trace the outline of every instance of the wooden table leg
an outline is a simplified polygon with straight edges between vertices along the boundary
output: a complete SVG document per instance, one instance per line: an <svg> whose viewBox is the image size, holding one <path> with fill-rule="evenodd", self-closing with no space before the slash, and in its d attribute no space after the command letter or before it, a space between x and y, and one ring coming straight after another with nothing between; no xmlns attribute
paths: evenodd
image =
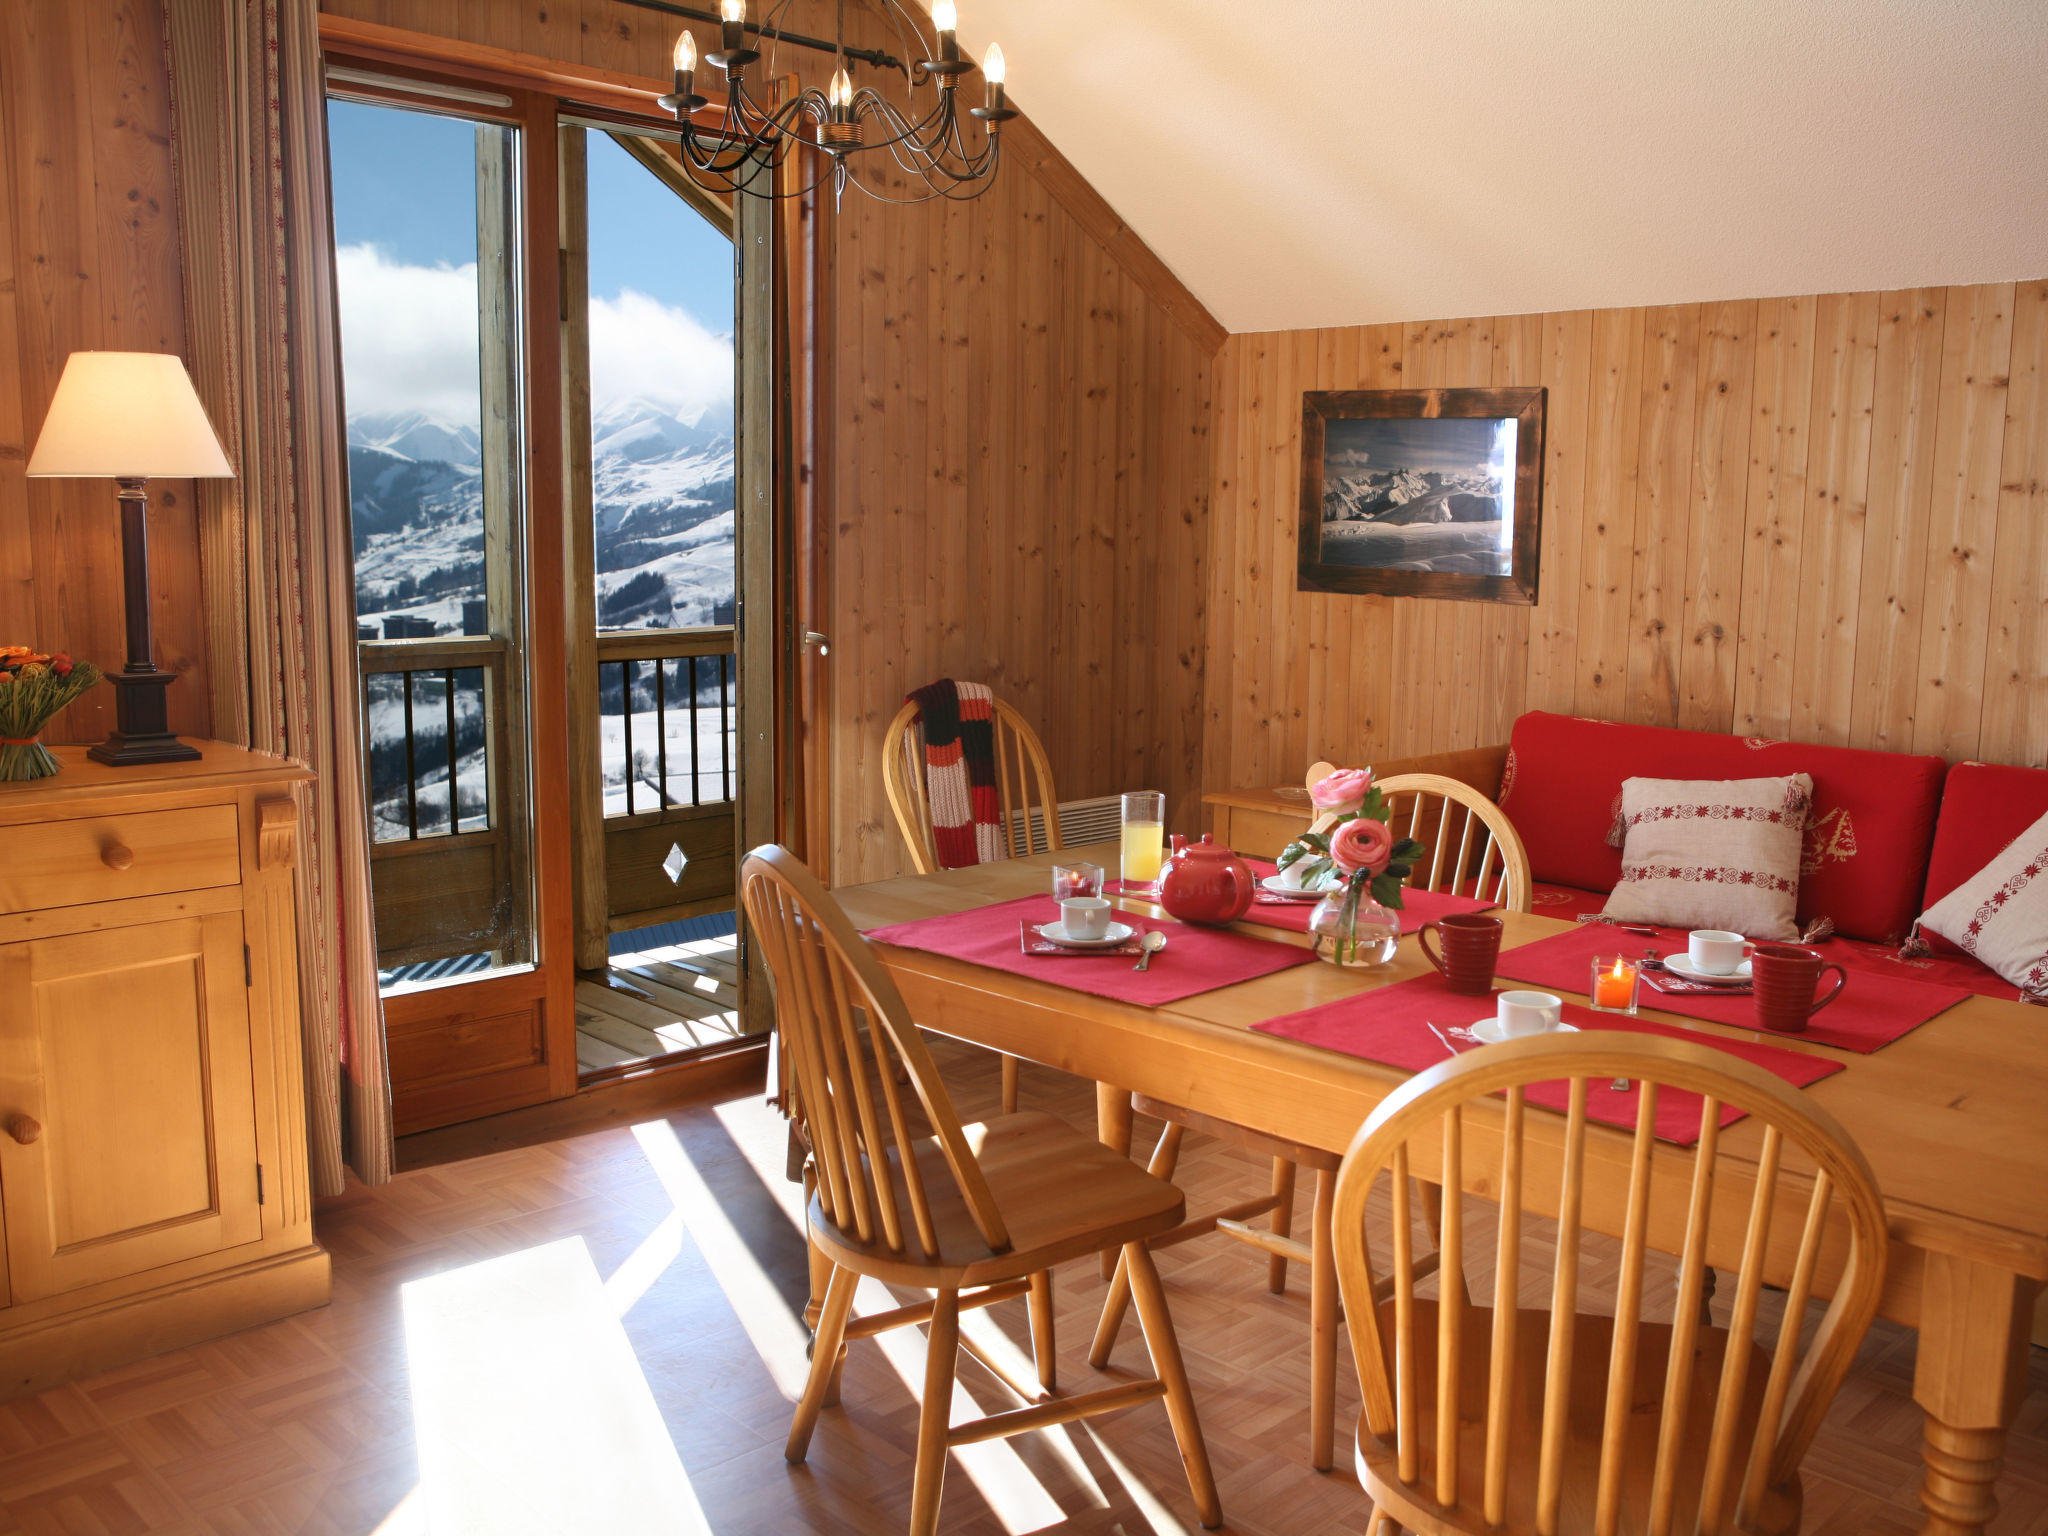
<svg viewBox="0 0 2048 1536"><path fill-rule="evenodd" d="M2028 1341L2037 1282L1953 1256L1930 1252L1925 1254L1914 1397L1925 1413L1922 1536L1980 1536L1997 1512L1994 1488L2002 1463L2006 1433L2025 1389Z"/></svg>
<svg viewBox="0 0 2048 1536"><path fill-rule="evenodd" d="M1127 1090L1098 1081L1096 1088L1098 1140L1128 1158L1132 1146L1134 1114L1131 1093ZM1113 1277L1117 1261L1117 1251L1105 1250L1100 1256L1101 1275L1105 1281Z"/></svg>

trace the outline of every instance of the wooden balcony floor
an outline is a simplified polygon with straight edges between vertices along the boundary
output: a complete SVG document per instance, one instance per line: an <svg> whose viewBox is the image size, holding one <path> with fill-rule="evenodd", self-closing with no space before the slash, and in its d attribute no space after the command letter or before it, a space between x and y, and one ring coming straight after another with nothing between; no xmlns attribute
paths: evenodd
<svg viewBox="0 0 2048 1536"><path fill-rule="evenodd" d="M587 1073L727 1042L739 1033L737 939L730 935L661 946L612 956L607 981L580 980L576 990L578 1071Z"/></svg>
<svg viewBox="0 0 2048 1536"><path fill-rule="evenodd" d="M336 1259L332 1306L0 1406L0 1532L184 1536L413 1536L428 1529L427 1507L468 1485L435 1434L465 1378L407 1340L433 1320L404 1284L436 1276L473 1294L495 1263L573 1311L576 1287L545 1288L566 1244L586 1273L581 1314L554 1332L627 1346L570 1355L572 1395L537 1374L543 1350L515 1329L466 1389L478 1395L510 1382L517 1399L476 1405L531 1443L551 1444L549 1414L563 1415L559 1454L530 1456L500 1474L494 1497L537 1511L590 1508L577 1495L628 1478L678 1501L674 1519L618 1529L899 1536L906 1527L922 1341L912 1330L851 1348L841 1408L825 1412L806 1465L788 1466L781 1449L803 1360L804 1255L777 1117L753 1093L570 1139L425 1169L321 1203L316 1227ZM1298 1536L1360 1531L1363 1504L1342 1434L1334 1474L1307 1467L1307 1300L1302 1286L1268 1297L1258 1255L1214 1239L1186 1244L1160 1257L1232 1532ZM1152 1406L953 1457L942 1519L947 1536L996 1536L1040 1530L1149 1535L1197 1531L1163 1412ZM1910 1400L1913 1336L1883 1323L1871 1335L1806 1464L1806 1536L1900 1536L1918 1530L1919 1415ZM2011 1438L1995 1536L2048 1534L2048 1352L2034 1351L2034 1381ZM1098 1380L1084 1357L1104 1288L1091 1260L1062 1267L1056 1279L1062 1386L1077 1391ZM1265 1190L1266 1170L1232 1149L1191 1136L1180 1170L1192 1204L1215 1205ZM993 1110L998 1083L992 1056L935 1041L965 1119ZM1093 1112L1089 1085L1026 1065L1023 1102L1087 1125ZM621 1424L666 1426L591 1449L591 1397L617 1391ZM1029 1349L1022 1301L979 1312L996 1347ZM1487 1211L1474 1209L1466 1238L1475 1276L1491 1251ZM987 1411L1004 1403L990 1377L968 1365L961 1387ZM444 1529L511 1529L443 1505ZM1340 1424L1354 1420L1357 1398L1348 1362L1340 1368ZM1127 1374L1143 1364L1133 1328L1114 1361ZM587 1520L550 1518L549 1531L596 1536Z"/></svg>

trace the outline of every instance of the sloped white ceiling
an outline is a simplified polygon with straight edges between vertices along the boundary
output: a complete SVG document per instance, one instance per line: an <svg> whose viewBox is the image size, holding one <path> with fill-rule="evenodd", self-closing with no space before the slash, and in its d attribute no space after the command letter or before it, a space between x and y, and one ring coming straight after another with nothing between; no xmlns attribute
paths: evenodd
<svg viewBox="0 0 2048 1536"><path fill-rule="evenodd" d="M960 0L963 43L1003 42L1015 100L1230 331L1242 331L2042 277L2048 275L2048 0Z"/></svg>

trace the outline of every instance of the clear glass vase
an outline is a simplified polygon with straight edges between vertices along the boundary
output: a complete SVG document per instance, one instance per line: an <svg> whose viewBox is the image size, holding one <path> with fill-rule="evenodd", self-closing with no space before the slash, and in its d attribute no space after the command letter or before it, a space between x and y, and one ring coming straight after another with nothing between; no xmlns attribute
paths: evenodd
<svg viewBox="0 0 2048 1536"><path fill-rule="evenodd" d="M1309 927L1314 953L1325 962L1348 968L1376 968L1388 964L1394 956L1400 934L1399 916L1373 899L1363 883L1348 886L1324 896L1311 915Z"/></svg>

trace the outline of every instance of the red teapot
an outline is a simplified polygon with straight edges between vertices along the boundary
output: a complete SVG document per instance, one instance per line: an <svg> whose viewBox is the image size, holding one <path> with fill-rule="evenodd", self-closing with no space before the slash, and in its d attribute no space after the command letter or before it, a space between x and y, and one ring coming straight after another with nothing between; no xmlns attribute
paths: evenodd
<svg viewBox="0 0 2048 1536"><path fill-rule="evenodd" d="M1246 861L1205 834L1195 844L1176 834L1172 839L1172 852L1160 879L1157 903L1174 917L1190 922L1224 926L1243 917L1252 904L1257 886L1256 875Z"/></svg>

